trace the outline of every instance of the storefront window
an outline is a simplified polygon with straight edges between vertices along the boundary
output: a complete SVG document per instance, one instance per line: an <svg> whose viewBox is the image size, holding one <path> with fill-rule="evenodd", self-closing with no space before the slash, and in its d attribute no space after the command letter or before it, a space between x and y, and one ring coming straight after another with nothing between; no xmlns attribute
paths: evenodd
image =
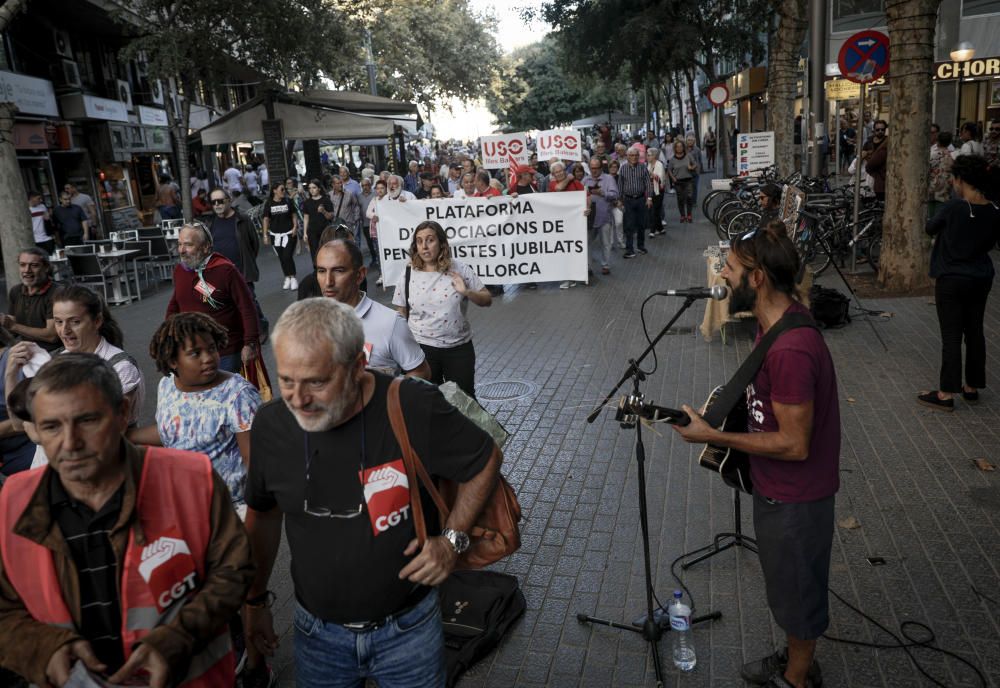
<svg viewBox="0 0 1000 688"><path fill-rule="evenodd" d="M968 17L992 14L1000 14L1000 0L964 0L962 11L963 17Z"/></svg>
<svg viewBox="0 0 1000 688"><path fill-rule="evenodd" d="M130 184L126 170L122 165L114 163L103 166L98 172L101 204L103 211L109 211L132 205Z"/></svg>
<svg viewBox="0 0 1000 688"><path fill-rule="evenodd" d="M884 0L833 0L833 13L832 32L856 31L886 26L886 21L884 13Z"/></svg>

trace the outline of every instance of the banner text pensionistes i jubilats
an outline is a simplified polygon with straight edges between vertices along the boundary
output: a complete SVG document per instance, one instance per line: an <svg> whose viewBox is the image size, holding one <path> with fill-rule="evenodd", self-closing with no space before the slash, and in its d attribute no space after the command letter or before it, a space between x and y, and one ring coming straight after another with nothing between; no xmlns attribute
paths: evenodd
<svg viewBox="0 0 1000 688"><path fill-rule="evenodd" d="M426 220L436 221L444 228L454 258L470 266L485 283L497 285L570 280L587 281L587 226L585 214L585 192L557 193L523 195L516 198L502 197L451 199L381 203L379 207L378 238L384 284L387 289L397 284L405 269L413 233L418 224Z"/></svg>

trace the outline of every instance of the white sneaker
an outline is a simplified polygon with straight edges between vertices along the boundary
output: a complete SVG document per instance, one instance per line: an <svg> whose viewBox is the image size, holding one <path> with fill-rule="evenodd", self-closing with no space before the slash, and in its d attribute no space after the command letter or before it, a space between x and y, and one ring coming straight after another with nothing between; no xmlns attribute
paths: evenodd
<svg viewBox="0 0 1000 688"><path fill-rule="evenodd" d="M289 278L289 289L294 291L298 289L298 284L297 280L294 276Z"/></svg>
<svg viewBox="0 0 1000 688"><path fill-rule="evenodd" d="M577 285L575 281L563 281L559 286L560 289L568 289Z"/></svg>
<svg viewBox="0 0 1000 688"><path fill-rule="evenodd" d="M381 276L377 279L376 284L376 286L383 286L383 279Z"/></svg>
<svg viewBox="0 0 1000 688"><path fill-rule="evenodd" d="M285 290L289 289L290 279L287 275L284 279L282 289Z"/></svg>

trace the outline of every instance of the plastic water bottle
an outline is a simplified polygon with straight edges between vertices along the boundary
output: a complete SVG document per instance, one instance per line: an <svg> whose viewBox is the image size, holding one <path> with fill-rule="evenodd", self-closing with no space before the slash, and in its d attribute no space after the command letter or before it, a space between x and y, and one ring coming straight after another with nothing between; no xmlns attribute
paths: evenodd
<svg viewBox="0 0 1000 688"><path fill-rule="evenodd" d="M670 620L672 640L673 659L675 666L682 671L689 672L695 668L697 659L690 628L691 624L691 612L689 607L682 602L682 591L676 590L668 609Z"/></svg>

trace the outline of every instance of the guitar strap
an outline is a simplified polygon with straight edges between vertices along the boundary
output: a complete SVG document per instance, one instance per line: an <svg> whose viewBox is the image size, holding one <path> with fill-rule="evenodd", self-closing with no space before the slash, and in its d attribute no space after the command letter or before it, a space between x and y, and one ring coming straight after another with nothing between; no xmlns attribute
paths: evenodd
<svg viewBox="0 0 1000 688"><path fill-rule="evenodd" d="M751 383L764 362L767 352L779 335L788 330L803 327L818 328L811 316L805 313L793 312L785 315L770 328L733 376L725 385L714 403L706 411L703 417L713 427L720 427L729 414L744 397L746 389Z"/></svg>

